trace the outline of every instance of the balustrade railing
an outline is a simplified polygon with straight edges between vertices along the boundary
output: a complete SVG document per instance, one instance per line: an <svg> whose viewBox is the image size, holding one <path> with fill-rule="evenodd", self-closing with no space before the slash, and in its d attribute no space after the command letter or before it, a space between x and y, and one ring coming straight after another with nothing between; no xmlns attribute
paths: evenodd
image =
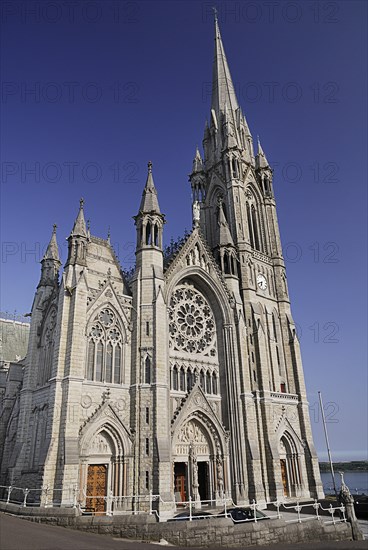
<svg viewBox="0 0 368 550"><path fill-rule="evenodd" d="M82 513L90 513L96 515L146 514L155 515L160 520L160 505L171 505L171 510L182 511L187 511L186 517L181 518L191 521L203 510L205 518L231 517L234 523L258 522L267 519L284 519L285 523L300 523L313 520L322 521L327 524L332 523L347 522L344 505L336 506L331 505L325 509L319 501L305 503L298 501L291 503L284 501L276 501L267 503L267 507L272 505L276 510L273 515L271 510L266 510L254 501L246 506L240 506L234 503L232 499L224 497L213 500L199 500L189 497L188 501L179 502L163 500L159 494L153 494L152 490L148 494L140 495L122 495L117 496L110 492L106 495L88 495L76 485L70 486L63 489L53 489L47 485L40 488L17 487L12 485L0 486L0 501L19 505L25 508L35 506L44 507L65 506L62 502L62 492L70 508L78 509ZM236 520L228 511L232 508L246 508L251 511L249 519ZM103 511L94 510L93 503L98 500L104 502ZM290 517L290 513L295 513L297 517ZM282 511L287 512L285 520ZM263 512L266 516L261 516L258 512ZM211 511L211 514L207 515L206 510ZM326 515L331 518L325 521ZM218 509L224 509L219 514Z"/></svg>

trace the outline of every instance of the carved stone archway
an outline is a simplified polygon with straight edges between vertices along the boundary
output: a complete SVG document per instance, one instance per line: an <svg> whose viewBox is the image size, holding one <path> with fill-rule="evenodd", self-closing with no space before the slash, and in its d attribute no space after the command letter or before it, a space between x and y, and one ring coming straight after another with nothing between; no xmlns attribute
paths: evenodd
<svg viewBox="0 0 368 550"><path fill-rule="evenodd" d="M298 497L303 495L303 489L300 459L301 457L296 444L290 433L284 431L284 433L279 441L279 447L280 465L284 496L287 497Z"/></svg>
<svg viewBox="0 0 368 550"><path fill-rule="evenodd" d="M228 456L223 447L220 435L210 421L203 415L192 414L176 430L173 440L173 478L175 498L177 502L188 502L190 497L195 503L197 507L213 504L226 496L226 489L228 477Z"/></svg>
<svg viewBox="0 0 368 550"><path fill-rule="evenodd" d="M88 422L81 431L80 446L80 500L85 506L96 509L91 511L111 513L112 509L116 510L123 509L131 505L125 495L132 495L132 442L130 436L113 409L107 401ZM98 489L98 493L92 493ZM97 498L91 500L92 496Z"/></svg>

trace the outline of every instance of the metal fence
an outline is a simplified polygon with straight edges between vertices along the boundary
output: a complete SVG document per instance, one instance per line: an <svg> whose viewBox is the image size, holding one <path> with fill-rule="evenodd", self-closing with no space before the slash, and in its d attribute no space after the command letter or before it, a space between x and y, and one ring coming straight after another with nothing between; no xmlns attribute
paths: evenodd
<svg viewBox="0 0 368 550"><path fill-rule="evenodd" d="M231 498L216 499L216 502L209 500L198 501L191 498L187 501L181 502L163 500L160 495L154 495L151 490L149 494L116 496L111 492L106 495L90 495L81 490L75 485L61 489L51 489L48 485L40 488L24 488L11 485L7 486L0 486L0 501L16 504L25 508L33 506L48 507L61 506L62 496L69 502L69 507L79 510L81 514L102 515L145 514L154 515L160 520L160 504L169 505L177 512L184 511L185 516L176 520L187 520L191 521L204 511L203 517L209 518L230 517L234 523L258 522L267 519L283 519L283 511L287 512L284 523L300 523L313 520L322 521L326 524L335 524L341 522L346 522L345 509L343 505L334 507L331 503L328 508L323 508L322 504L316 500L314 502L304 503L297 501L292 504L285 501L268 502L267 506L275 507L275 513L265 509L254 501L245 507L236 505ZM249 519L237 520L229 513L229 509L239 509L246 508L251 511ZM94 501L103 501L103 511L95 510L93 506ZM266 516L261 516L258 512L267 512ZM295 513L296 517L290 519L290 513ZM207 515L206 510L211 510L211 514ZM223 509L222 513L218 513L218 509ZM326 516L331 519L326 520Z"/></svg>
<svg viewBox="0 0 368 550"><path fill-rule="evenodd" d="M17 487L12 485L4 486L0 485L0 501L16 504L25 507L29 506L36 507L53 507L61 506L61 499L62 493L67 494L68 501L74 503L70 506L76 508L78 504L78 498L79 490L77 484L63 489L53 489L46 485L40 488Z"/></svg>

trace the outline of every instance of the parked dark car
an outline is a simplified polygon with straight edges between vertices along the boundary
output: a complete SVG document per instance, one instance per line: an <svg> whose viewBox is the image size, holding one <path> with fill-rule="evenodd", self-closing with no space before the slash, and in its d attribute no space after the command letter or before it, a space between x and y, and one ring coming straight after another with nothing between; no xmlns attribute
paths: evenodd
<svg viewBox="0 0 368 550"><path fill-rule="evenodd" d="M364 494L358 495L359 494L355 494L353 495L354 499L354 507L357 518L364 519L368 519L368 496Z"/></svg>
<svg viewBox="0 0 368 550"><path fill-rule="evenodd" d="M189 511L185 511L178 514L172 518L171 518L166 521L189 521L190 519L190 515ZM209 517L213 517L213 514L206 512L198 511L196 512L192 512L192 520L195 520L206 519Z"/></svg>
<svg viewBox="0 0 368 550"><path fill-rule="evenodd" d="M226 514L230 515L234 523L239 523L244 522L255 521L254 512L253 508L230 508L226 510ZM265 514L257 510L256 511L256 519L259 520L270 519ZM225 516L225 509L218 515Z"/></svg>

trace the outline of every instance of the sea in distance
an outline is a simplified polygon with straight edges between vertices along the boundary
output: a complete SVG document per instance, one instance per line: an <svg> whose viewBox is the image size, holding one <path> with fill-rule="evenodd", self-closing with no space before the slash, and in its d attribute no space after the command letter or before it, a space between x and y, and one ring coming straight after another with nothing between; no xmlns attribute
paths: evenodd
<svg viewBox="0 0 368 550"><path fill-rule="evenodd" d="M368 471L344 471L344 478L345 484L349 487L351 494L364 494L368 495ZM333 494L334 490L331 473L329 472L321 472L321 478L325 494ZM338 472L335 471L335 483L338 492L341 487L341 477Z"/></svg>

